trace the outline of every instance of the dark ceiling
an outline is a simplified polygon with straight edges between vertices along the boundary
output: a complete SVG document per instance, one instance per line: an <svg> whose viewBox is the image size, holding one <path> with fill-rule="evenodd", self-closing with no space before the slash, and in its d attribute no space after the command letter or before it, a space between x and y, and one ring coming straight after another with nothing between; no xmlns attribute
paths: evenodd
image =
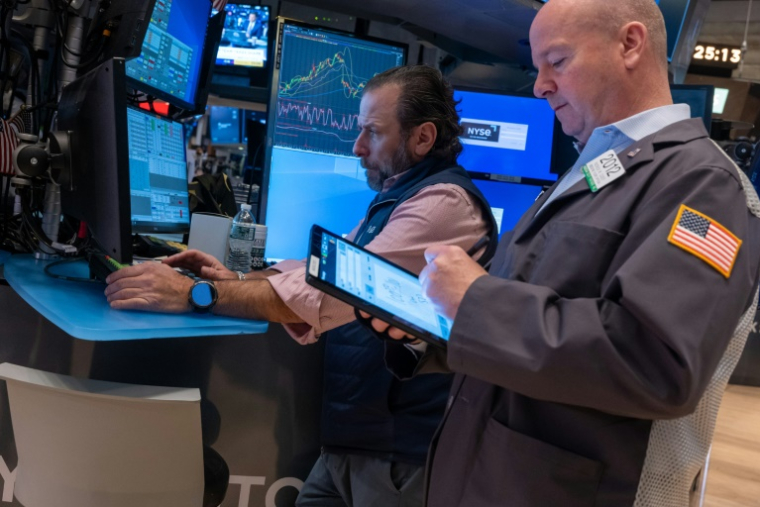
<svg viewBox="0 0 760 507"><path fill-rule="evenodd" d="M526 43L530 25L542 3L534 0L360 0L289 0L294 3L350 14L369 19L400 25L425 39L454 54L458 52L468 60L486 62L492 54L497 60L531 66L530 51Z"/></svg>

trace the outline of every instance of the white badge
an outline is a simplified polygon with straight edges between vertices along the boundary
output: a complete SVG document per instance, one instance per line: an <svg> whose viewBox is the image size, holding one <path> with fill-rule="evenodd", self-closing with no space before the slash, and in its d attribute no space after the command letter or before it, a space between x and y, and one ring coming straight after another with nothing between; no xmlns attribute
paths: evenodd
<svg viewBox="0 0 760 507"><path fill-rule="evenodd" d="M592 192L596 192L617 179L625 175L625 169L616 154L613 150L609 150L597 158L589 162L581 168Z"/></svg>

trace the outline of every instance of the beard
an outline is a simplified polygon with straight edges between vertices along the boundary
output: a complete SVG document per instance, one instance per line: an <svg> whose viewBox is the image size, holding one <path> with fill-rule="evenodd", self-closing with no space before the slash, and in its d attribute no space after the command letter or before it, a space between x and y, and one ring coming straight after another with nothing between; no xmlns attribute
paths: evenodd
<svg viewBox="0 0 760 507"><path fill-rule="evenodd" d="M407 149L406 142L401 142L390 160L370 164L364 157L360 162L365 171L368 187L374 191L381 192L385 181L394 175L399 174L407 170L413 165L413 161L411 151Z"/></svg>

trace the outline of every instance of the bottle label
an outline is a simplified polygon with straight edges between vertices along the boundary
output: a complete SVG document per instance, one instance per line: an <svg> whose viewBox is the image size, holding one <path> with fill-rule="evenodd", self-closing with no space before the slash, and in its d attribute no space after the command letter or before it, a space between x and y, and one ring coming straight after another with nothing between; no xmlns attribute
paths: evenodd
<svg viewBox="0 0 760 507"><path fill-rule="evenodd" d="M237 225L233 224L230 236L231 239L239 239L247 241L253 241L255 232L254 228L250 226L245 226Z"/></svg>

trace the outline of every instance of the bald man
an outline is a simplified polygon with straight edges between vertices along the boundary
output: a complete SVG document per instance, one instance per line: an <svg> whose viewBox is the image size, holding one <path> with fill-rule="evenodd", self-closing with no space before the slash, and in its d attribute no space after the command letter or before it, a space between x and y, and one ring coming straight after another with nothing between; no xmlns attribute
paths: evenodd
<svg viewBox="0 0 760 507"><path fill-rule="evenodd" d="M403 378L444 367L457 373L444 419L435 437L428 460L427 505L435 507L555 507L688 506L705 461L722 392L743 347L755 313L760 262L760 205L749 181L710 139L701 121L689 119L689 106L672 104L667 78L666 37L662 15L653 0L551 0L538 12L530 32L532 58L538 72L534 94L549 101L567 134L576 137L581 148L579 160L521 219L513 232L502 238L489 274L469 259L459 247L435 246L425 251L428 264L420 276L427 294L441 312L455 320L445 358L429 349L414 366L393 362L399 342L386 345L386 358L395 374ZM373 320L377 331L388 326Z"/></svg>

